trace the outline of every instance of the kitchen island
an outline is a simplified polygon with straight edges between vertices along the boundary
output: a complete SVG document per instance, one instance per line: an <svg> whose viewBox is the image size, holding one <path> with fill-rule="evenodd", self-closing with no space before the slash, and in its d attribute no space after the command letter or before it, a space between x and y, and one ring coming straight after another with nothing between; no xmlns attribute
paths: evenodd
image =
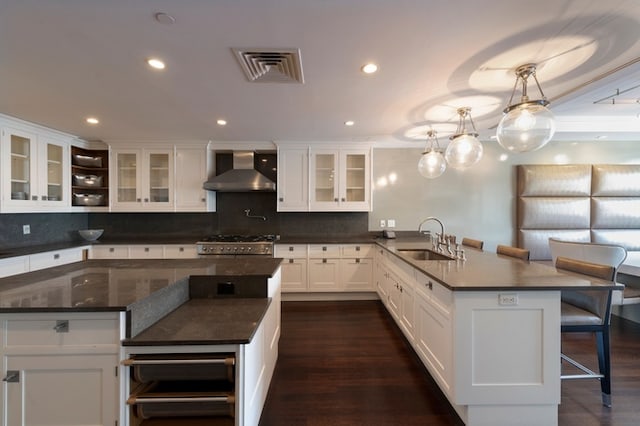
<svg viewBox="0 0 640 426"><path fill-rule="evenodd" d="M262 258L258 259L103 260L90 260L0 279L0 351L6 380L0 393L4 424L116 424L145 424L131 416L125 401L130 393L130 367L120 363L132 354L187 353L231 353L235 360L231 408L226 410L229 415L224 424L257 424L277 357L277 347L280 331L280 259Z"/></svg>
<svg viewBox="0 0 640 426"><path fill-rule="evenodd" d="M524 261L465 247L466 260L436 260L420 259L429 256L431 245L426 238L408 238L378 241L376 252L376 283L378 294L403 333L447 398L467 425L557 425L557 407L560 401L560 292L566 289L611 291L620 287L610 282L559 270L551 266Z"/></svg>

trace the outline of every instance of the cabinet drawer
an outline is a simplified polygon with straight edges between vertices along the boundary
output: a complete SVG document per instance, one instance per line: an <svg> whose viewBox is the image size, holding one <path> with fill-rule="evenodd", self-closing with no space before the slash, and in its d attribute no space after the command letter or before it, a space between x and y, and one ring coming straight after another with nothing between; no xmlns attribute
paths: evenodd
<svg viewBox="0 0 640 426"><path fill-rule="evenodd" d="M346 245L342 245L342 257L359 258L372 258L374 253L373 250L373 246L369 244L350 244Z"/></svg>
<svg viewBox="0 0 640 426"><path fill-rule="evenodd" d="M170 259L189 258L197 258L197 251L195 245L169 245L164 247L164 258Z"/></svg>
<svg viewBox="0 0 640 426"><path fill-rule="evenodd" d="M282 258L307 258L307 244L276 244L274 252L275 257Z"/></svg>
<svg viewBox="0 0 640 426"><path fill-rule="evenodd" d="M64 315L49 316L45 314L36 316L32 319L16 319L8 318L3 322L5 338L3 344L6 349L25 347L53 347L76 346L112 345L119 345L119 322L116 316L112 318L75 318L71 315L68 320Z"/></svg>
<svg viewBox="0 0 640 426"><path fill-rule="evenodd" d="M421 272L417 271L417 283L416 290L420 293L435 307L444 315L449 316L453 302L453 292L437 282Z"/></svg>
<svg viewBox="0 0 640 426"><path fill-rule="evenodd" d="M129 259L129 251L128 246L124 245L116 245L114 246L92 246L90 253L90 257L93 259Z"/></svg>
<svg viewBox="0 0 640 426"><path fill-rule="evenodd" d="M62 265L74 262L78 262L83 260L83 249L74 248L74 249L61 250L34 254L29 256L29 270L34 271L55 266Z"/></svg>
<svg viewBox="0 0 640 426"><path fill-rule="evenodd" d="M164 253L163 246L150 245L148 246L129 246L129 255L131 259L142 259L146 258L153 259L161 259L164 257Z"/></svg>
<svg viewBox="0 0 640 426"><path fill-rule="evenodd" d="M309 246L309 258L340 258L340 246L333 244L313 244Z"/></svg>
<svg viewBox="0 0 640 426"><path fill-rule="evenodd" d="M27 272L29 271L29 256L21 256L4 259L0 259L0 278Z"/></svg>

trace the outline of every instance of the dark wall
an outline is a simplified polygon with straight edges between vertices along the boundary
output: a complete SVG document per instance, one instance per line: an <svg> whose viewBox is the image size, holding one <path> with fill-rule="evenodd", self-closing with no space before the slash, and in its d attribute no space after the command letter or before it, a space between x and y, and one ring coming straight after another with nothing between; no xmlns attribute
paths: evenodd
<svg viewBox="0 0 640 426"><path fill-rule="evenodd" d="M88 228L88 213L21 213L19 214L0 214L0 247L4 248L23 247L56 243L77 241L82 240L76 231ZM30 225L30 234L26 235L23 234L23 225Z"/></svg>
<svg viewBox="0 0 640 426"><path fill-rule="evenodd" d="M197 240L205 236L215 234L276 234L287 237L322 236L326 237L355 236L366 235L368 231L368 213L339 212L315 213L276 213L276 193L217 193L217 212L211 213L50 213L0 214L0 248L22 247L54 243L62 243L82 240L76 232L81 229L95 228L104 229L103 240L168 239L176 238ZM29 223L32 234L22 235L22 226Z"/></svg>

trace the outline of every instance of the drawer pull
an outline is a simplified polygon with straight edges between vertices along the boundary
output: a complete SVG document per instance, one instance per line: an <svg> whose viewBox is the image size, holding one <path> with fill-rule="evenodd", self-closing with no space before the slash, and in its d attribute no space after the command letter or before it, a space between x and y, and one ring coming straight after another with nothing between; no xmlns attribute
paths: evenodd
<svg viewBox="0 0 640 426"><path fill-rule="evenodd" d="M19 383L20 381L20 371L18 370L7 370L7 375L1 380L8 383Z"/></svg>
<svg viewBox="0 0 640 426"><path fill-rule="evenodd" d="M327 263L327 259L325 258L323 258L322 261L323 265L325 263Z"/></svg>
<svg viewBox="0 0 640 426"><path fill-rule="evenodd" d="M429 290L432 290L433 288L433 283L431 281L427 281L429 282L425 285Z"/></svg>
<svg viewBox="0 0 640 426"><path fill-rule="evenodd" d="M60 254L56 253L57 254L54 254L53 258L56 260L60 258Z"/></svg>
<svg viewBox="0 0 640 426"><path fill-rule="evenodd" d="M149 248L147 247L145 247L144 250L145 252L149 252Z"/></svg>
<svg viewBox="0 0 640 426"><path fill-rule="evenodd" d="M355 250L358 251L360 251L360 246L356 246Z"/></svg>
<svg viewBox="0 0 640 426"><path fill-rule="evenodd" d="M180 247L179 250L179 252L184 252L184 247Z"/></svg>
<svg viewBox="0 0 640 426"><path fill-rule="evenodd" d="M109 247L109 252L111 253L115 252L115 248L111 247L110 249Z"/></svg>
<svg viewBox="0 0 640 426"><path fill-rule="evenodd" d="M322 251L327 251L327 247L325 246L323 246L322 249Z"/></svg>
<svg viewBox="0 0 640 426"><path fill-rule="evenodd" d="M55 325L53 329L54 330L58 333L65 333L69 332L69 321L67 320L57 320Z"/></svg>
<svg viewBox="0 0 640 426"><path fill-rule="evenodd" d="M288 249L290 252L294 251L294 247L293 246L289 246Z"/></svg>
<svg viewBox="0 0 640 426"><path fill-rule="evenodd" d="M358 258L356 258L355 261L355 263L360 263L360 259Z"/></svg>
<svg viewBox="0 0 640 426"><path fill-rule="evenodd" d="M294 263L294 259L289 259L289 263L292 264Z"/></svg>

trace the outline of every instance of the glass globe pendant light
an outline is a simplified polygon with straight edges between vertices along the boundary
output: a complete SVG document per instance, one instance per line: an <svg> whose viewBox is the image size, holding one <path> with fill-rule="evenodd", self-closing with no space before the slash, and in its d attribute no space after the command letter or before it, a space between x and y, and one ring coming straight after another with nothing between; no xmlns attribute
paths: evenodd
<svg viewBox="0 0 640 426"><path fill-rule="evenodd" d="M549 103L543 93L536 76L536 64L526 64L517 68L515 72L517 76L513 91L507 107L497 129L497 140L502 147L511 152L524 152L537 150L547 144L555 134L555 122L553 114L546 108ZM530 101L527 92L527 80L532 75L541 94L541 99ZM522 93L521 102L517 104L511 104L519 81L522 81Z"/></svg>
<svg viewBox="0 0 640 426"><path fill-rule="evenodd" d="M418 164L418 168L419 172L423 177L431 179L436 178L442 175L446 169L446 161L439 146L436 131L430 129L427 134L427 146L422 154Z"/></svg>
<svg viewBox="0 0 640 426"><path fill-rule="evenodd" d="M473 165L479 161L483 154L483 147L481 143L477 138L478 134L470 114L471 108L467 107L457 109L459 117L459 123L455 134L450 137L450 142L445 151L445 158L449 166L458 169L465 169ZM472 125L473 132L468 132L466 128L465 124L467 117Z"/></svg>

